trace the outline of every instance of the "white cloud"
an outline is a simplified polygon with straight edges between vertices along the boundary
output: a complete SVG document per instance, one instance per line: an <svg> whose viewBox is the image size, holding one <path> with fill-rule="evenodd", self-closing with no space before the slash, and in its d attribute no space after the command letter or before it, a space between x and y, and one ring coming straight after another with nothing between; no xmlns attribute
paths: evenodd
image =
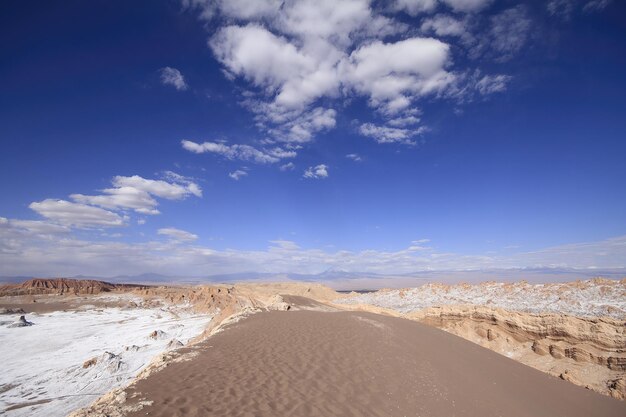
<svg viewBox="0 0 626 417"><path fill-rule="evenodd" d="M590 0L585 3L582 9L586 12L602 11L605 8L610 4L611 4L613 0Z"/></svg>
<svg viewBox="0 0 626 417"><path fill-rule="evenodd" d="M403 127L411 125L415 125L419 123L421 119L415 116L412 116L408 115L410 116L400 117L388 120L387 124L394 127Z"/></svg>
<svg viewBox="0 0 626 417"><path fill-rule="evenodd" d="M295 169L295 165L291 162L290 162L281 166L280 165L280 170L283 171L290 171L294 169Z"/></svg>
<svg viewBox="0 0 626 417"><path fill-rule="evenodd" d="M410 129L376 125L371 123L365 123L360 126L359 130L362 135L370 137L380 144L395 143L399 143L409 145L414 145L417 143L412 138L423 133L424 129L423 127L414 130Z"/></svg>
<svg viewBox="0 0 626 417"><path fill-rule="evenodd" d="M178 200L183 199L190 195L198 197L202 197L202 191L198 185L188 180L183 181L179 179L180 183L171 183L161 180L156 180L146 179L137 175L131 176L115 176L112 183L116 187L131 187L146 192L155 196L171 200ZM179 176L179 178L184 178Z"/></svg>
<svg viewBox="0 0 626 417"><path fill-rule="evenodd" d="M335 127L336 110L319 107L300 115L275 127L267 130L277 139L284 142L299 143L305 143L311 141L316 133Z"/></svg>
<svg viewBox="0 0 626 417"><path fill-rule="evenodd" d="M27 220L9 219L0 217L0 228L6 232L11 231L12 234L24 236L40 236L40 237L70 233L71 229L66 226L45 221L35 220Z"/></svg>
<svg viewBox="0 0 626 417"><path fill-rule="evenodd" d="M512 77L507 75L485 75L475 84L476 88L481 95L487 95L491 94L505 91Z"/></svg>
<svg viewBox="0 0 626 417"><path fill-rule="evenodd" d="M111 227L121 226L125 225L125 219L113 212L96 207L62 200L52 199L47 199L40 202L33 202L28 207L44 217L58 224L65 226L80 228Z"/></svg>
<svg viewBox="0 0 626 417"><path fill-rule="evenodd" d="M439 36L452 36L461 37L467 35L468 29L464 21L455 18L451 16L441 14L427 19L423 20L420 28L422 32L429 33L433 33Z"/></svg>
<svg viewBox="0 0 626 417"><path fill-rule="evenodd" d="M273 240L268 242L274 245L274 247L270 247L269 250L280 249L280 250L291 251L299 250L300 248L295 242L286 240Z"/></svg>
<svg viewBox="0 0 626 417"><path fill-rule="evenodd" d="M304 173L302 177L309 179L321 179L326 178L329 176L328 171L328 166L324 164L319 164L319 165L312 167L307 168Z"/></svg>
<svg viewBox="0 0 626 417"><path fill-rule="evenodd" d="M157 207L158 203L154 197L164 198L170 200L181 200L191 195L202 197L202 191L199 185L184 177L172 172L167 172L165 177L174 182L146 179L137 175L131 176L115 176L112 181L113 188L104 189L102 195L93 195L73 194L69 197L79 203L93 205L113 210L120 209L131 209L138 213L151 215L159 214Z"/></svg>
<svg viewBox="0 0 626 417"><path fill-rule="evenodd" d="M178 69L170 67L165 67L160 70L160 74L161 82L165 85L171 85L179 91L184 91L188 89L188 86L183 75Z"/></svg>
<svg viewBox="0 0 626 417"><path fill-rule="evenodd" d="M148 241L137 243L77 239L65 234L54 234L45 238L28 234L19 234L7 226L12 221L0 218L0 263L3 275L69 276L79 274L101 276L112 276L120 274L138 274L157 270L164 274L197 276L250 271L276 273L320 273L330 268L352 272L363 272L391 274L402 274L427 271L483 270L493 268L586 268L626 268L626 235L600 241L558 246L532 252L519 252L511 254L510 250L505 251L506 255L473 255L446 252L425 246L426 241L413 241L404 249L389 251L371 249L359 251L339 250L304 249L291 241L273 241L266 249L250 250L218 250L198 245L180 245L182 241L190 242L194 235L185 231L161 234L175 239L167 241ZM501 277L507 278L504 271Z"/></svg>
<svg viewBox="0 0 626 417"><path fill-rule="evenodd" d="M357 154L353 153L346 155L346 158L350 159L356 162L362 161L362 157Z"/></svg>
<svg viewBox="0 0 626 417"><path fill-rule="evenodd" d="M314 99L324 94L330 86L318 77L311 77L322 82L306 89L302 88L304 78L309 77L317 65L315 57L306 54L289 42L286 38L277 36L261 26L251 24L243 27L237 26L229 26L222 29L211 39L211 46L216 57L232 74L243 77L258 87L262 87L272 93L276 93L275 104L289 108L297 107L309 103Z"/></svg>
<svg viewBox="0 0 626 417"><path fill-rule="evenodd" d="M229 173L229 177L237 181L243 177L247 176L248 174L246 171L242 170L236 170L236 171Z"/></svg>
<svg viewBox="0 0 626 417"><path fill-rule="evenodd" d="M415 100L429 94L437 94L453 82L454 76L444 68L449 62L448 45L433 38L412 38L390 43L381 42L386 35L402 33L408 27L373 11L369 0L297 0L280 4L269 2L237 12L242 3L188 1L186 6L195 6L204 11L204 19L219 14L231 18L228 24L218 29L209 42L212 51L231 78L238 77L248 82L250 89L242 103L254 113L259 128L269 134L274 140L290 143L303 143L311 141L319 133L335 127L337 111L330 107L317 104L322 99L334 99L355 94L367 97L372 107L386 114L397 114L409 110ZM413 2L406 2L396 7L412 9L433 9L435 2Z"/></svg>
<svg viewBox="0 0 626 417"><path fill-rule="evenodd" d="M393 8L398 11L404 11L412 16L417 16L418 14L430 12L434 11L437 8L438 2L437 0L395 0Z"/></svg>
<svg viewBox="0 0 626 417"><path fill-rule="evenodd" d="M213 153L221 155L230 160L235 160L250 161L262 164L269 164L278 162L283 158L288 158L296 156L296 153L292 151L286 151L280 148L275 148L269 151L265 151L257 149L249 145L239 145L241 144L228 145L224 143L214 142L208 142L198 143L187 140L182 140L181 143L184 149L197 154L206 153Z"/></svg>
<svg viewBox="0 0 626 417"><path fill-rule="evenodd" d="M492 11L493 0L401 0L380 4L367 0L260 0L256 2L241 0L182 0L185 7L200 10L200 19L211 20L212 31L208 45L229 80L243 87L241 104L252 113L258 129L267 135L262 144L303 144L313 141L317 135L332 129L337 125L338 111L354 98L365 98L386 130L378 135L384 142L403 142L427 128L417 116L421 102L434 99L459 99L467 104L470 96L486 95L504 91L510 78L503 74L483 75L482 79L467 75L477 72L477 68L467 68L467 59L452 59L453 52L465 54L476 62L480 59L506 61L520 52L530 39L531 23L527 7L520 5ZM234 149L228 145L211 142L203 144L188 141L186 149L195 152L217 152L229 158L270 164L283 157L261 149ZM401 22L396 13L401 11L421 18L415 29ZM591 7L601 7L607 0L585 1ZM583 0L551 0L557 2ZM296 153L288 147L285 152Z"/></svg>
<svg viewBox="0 0 626 417"><path fill-rule="evenodd" d="M289 150L278 147L277 147L270 149L266 150L267 153L277 158L282 159L289 158L293 158L297 156L297 152L294 150Z"/></svg>
<svg viewBox="0 0 626 417"><path fill-rule="evenodd" d="M454 79L453 75L444 69L449 59L449 45L432 38L412 38L392 43L374 42L357 49L350 56L349 62L344 67L345 76L356 90L370 97L370 105L381 110L386 113L395 114L410 107L416 98L444 90Z"/></svg>
<svg viewBox="0 0 626 417"><path fill-rule="evenodd" d="M547 2L546 7L547 11L552 15L557 16L568 21L571 18L575 11L582 7L582 10L587 13L594 12L598 12L604 10L608 5L612 3L612 0L551 0Z"/></svg>
<svg viewBox="0 0 626 417"><path fill-rule="evenodd" d="M519 52L526 43L530 32L531 22L527 15L527 11L524 6L520 5L506 10L496 15L491 18L491 38L490 49L494 50L498 56L498 60L504 61L509 59Z"/></svg>
<svg viewBox="0 0 626 417"><path fill-rule="evenodd" d="M459 75L456 80L454 86L449 89L446 94L460 104L468 103L478 99L483 99L492 94L501 93L507 90L509 82L514 78L508 75L500 74L486 75L478 70Z"/></svg>
<svg viewBox="0 0 626 417"><path fill-rule="evenodd" d="M156 232L160 235L168 236L171 240L179 242L188 242L193 241L198 239L198 236L189 232L182 230L170 227L171 228L161 228Z"/></svg>

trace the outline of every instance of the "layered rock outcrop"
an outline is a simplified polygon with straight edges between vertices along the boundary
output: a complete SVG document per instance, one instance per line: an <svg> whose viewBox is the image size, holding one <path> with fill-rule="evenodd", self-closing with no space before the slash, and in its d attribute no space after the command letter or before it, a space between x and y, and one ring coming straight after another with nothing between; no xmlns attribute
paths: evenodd
<svg viewBox="0 0 626 417"><path fill-rule="evenodd" d="M41 295L48 294L62 295L71 294L96 294L113 291L126 291L135 289L146 288L146 286L129 284L115 284L107 282L95 280L80 280L65 278L35 278L19 284L10 284L0 286L0 296Z"/></svg>

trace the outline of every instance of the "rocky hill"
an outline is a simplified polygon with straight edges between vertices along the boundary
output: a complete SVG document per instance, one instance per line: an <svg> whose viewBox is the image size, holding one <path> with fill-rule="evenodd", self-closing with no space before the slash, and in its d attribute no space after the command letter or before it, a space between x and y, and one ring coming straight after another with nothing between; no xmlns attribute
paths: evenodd
<svg viewBox="0 0 626 417"><path fill-rule="evenodd" d="M346 304L367 304L394 310L406 314L426 308L450 305L474 305L539 314L548 313L565 314L581 317L610 317L616 319L626 319L626 279L614 280L597 278L589 280L560 283L532 284L524 281L510 283L488 282L473 285L467 284L450 285L434 283L413 288L394 290L385 290L364 294L354 294L340 302Z"/></svg>
<svg viewBox="0 0 626 417"><path fill-rule="evenodd" d="M53 294L97 294L105 292L118 291L122 291L146 288L146 285L120 284L115 284L102 281L83 279L79 280L66 278L35 278L26 281L20 284L11 284L0 286L0 296L34 295Z"/></svg>

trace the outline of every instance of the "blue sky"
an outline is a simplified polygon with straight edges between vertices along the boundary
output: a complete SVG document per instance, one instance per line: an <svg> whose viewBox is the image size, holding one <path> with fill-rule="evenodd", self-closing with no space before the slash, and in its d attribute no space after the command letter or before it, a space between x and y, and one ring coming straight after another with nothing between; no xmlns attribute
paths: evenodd
<svg viewBox="0 0 626 417"><path fill-rule="evenodd" d="M505 268L626 268L626 100L626 5L604 0L558 0L531 2L508 0L284 1L173 1L11 2L0 11L0 143L0 275L118 275L156 271L174 275L204 275L250 271L318 273L330 269L358 272L394 273Z"/></svg>

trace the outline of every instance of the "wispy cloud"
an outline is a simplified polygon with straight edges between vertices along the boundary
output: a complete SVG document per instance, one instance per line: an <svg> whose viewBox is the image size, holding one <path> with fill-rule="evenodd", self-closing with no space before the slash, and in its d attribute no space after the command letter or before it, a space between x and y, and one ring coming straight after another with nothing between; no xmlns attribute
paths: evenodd
<svg viewBox="0 0 626 417"><path fill-rule="evenodd" d="M295 169L295 164L291 162L288 162L288 163L281 165L280 168L281 171L291 171Z"/></svg>
<svg viewBox="0 0 626 417"><path fill-rule="evenodd" d="M315 274L331 269L354 272L401 274L429 271L473 271L499 269L542 268L578 269L589 271L626 267L626 236L591 242L557 246L531 252L511 253L510 249L498 254L471 255L438 250L430 241L419 240L408 243L405 249L390 251L371 249L362 251L309 249L303 248L295 242L286 240L271 241L267 248L258 250L219 250L193 243L198 237L193 233L174 228L163 228L157 233L170 239L164 242L160 240L135 243L80 239L63 232L50 234L46 231L25 233L18 220L0 219L0 260L3 275L62 275L89 274L104 276L120 274L134 274L157 270L174 275L204 275L250 271L278 273L306 273Z"/></svg>
<svg viewBox="0 0 626 417"><path fill-rule="evenodd" d="M270 164L278 162L282 159L288 158L292 158L296 156L296 152L292 150L288 150L278 147L270 149L258 149L252 146L243 144L237 144L229 145L225 143L217 142L208 142L198 143L187 140L182 140L181 143L184 149L197 154L210 153L220 155L230 160L234 160L249 161L261 164Z"/></svg>
<svg viewBox="0 0 626 417"><path fill-rule="evenodd" d="M182 73L178 69L170 67L165 67L160 70L160 77L162 84L167 85L173 86L176 90L180 91L184 91L189 88Z"/></svg>
<svg viewBox="0 0 626 417"><path fill-rule="evenodd" d="M198 236L189 232L179 229L171 227L165 228L158 229L157 234L162 235L169 237L171 240L181 242L188 242L193 241L198 239Z"/></svg>
<svg viewBox="0 0 626 417"><path fill-rule="evenodd" d="M233 172L231 172L228 174L230 178L237 181L244 177L248 175L247 171L243 170L236 170Z"/></svg>
<svg viewBox="0 0 626 417"><path fill-rule="evenodd" d="M551 15L559 17L566 20L569 20L575 12L581 10L584 12L589 13L601 11L611 4L613 0L551 0L546 3L546 9Z"/></svg>
<svg viewBox="0 0 626 417"><path fill-rule="evenodd" d="M424 126L417 129L413 129L383 126L379 126L372 123L365 123L360 126L359 130L361 134L373 138L378 143L382 144L395 143L399 143L407 145L414 145L417 143L412 139L425 131Z"/></svg>
<svg viewBox="0 0 626 417"><path fill-rule="evenodd" d="M30 208L42 216L51 221L60 225L79 228L108 227L116 227L125 225L125 219L119 215L113 212L84 204L76 203L58 199L46 199L40 202L34 202L29 205Z"/></svg>

